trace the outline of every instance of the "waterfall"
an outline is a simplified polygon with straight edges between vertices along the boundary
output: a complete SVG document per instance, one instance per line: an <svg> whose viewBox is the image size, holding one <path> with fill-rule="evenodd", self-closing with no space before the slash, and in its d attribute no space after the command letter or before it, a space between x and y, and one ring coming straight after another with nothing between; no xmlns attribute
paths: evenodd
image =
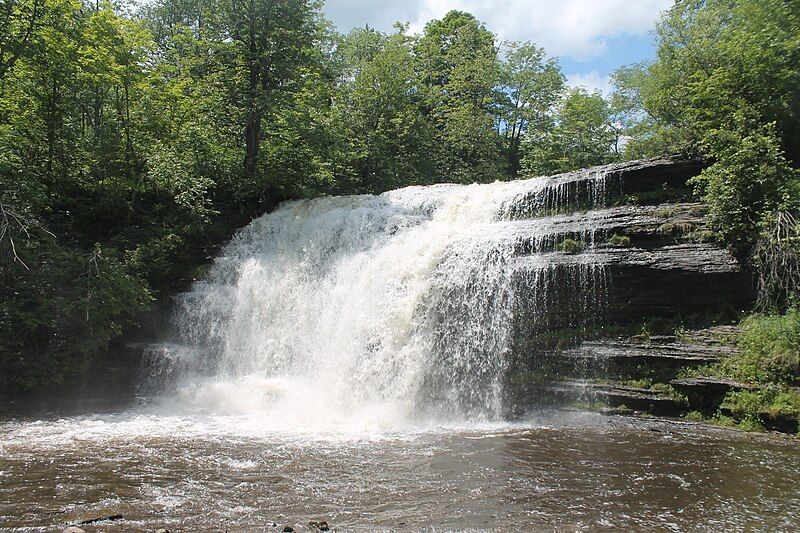
<svg viewBox="0 0 800 533"><path fill-rule="evenodd" d="M361 416L370 420L463 419L495 419L503 415L503 388L518 331L521 305L534 306L533 321L546 321L548 306L559 306L549 288L568 285L585 308L603 270L587 261L570 261L567 277L559 276L557 242L568 235L592 243L594 231L578 223L561 230L557 213L603 204L607 178L603 173L581 172L552 177L489 184L414 186L374 196L333 197L290 202L251 223L234 237L215 261L207 277L179 298L175 319L182 348L160 348L179 361L181 376L173 389L180 400L210 411L258 411L306 425Z"/></svg>

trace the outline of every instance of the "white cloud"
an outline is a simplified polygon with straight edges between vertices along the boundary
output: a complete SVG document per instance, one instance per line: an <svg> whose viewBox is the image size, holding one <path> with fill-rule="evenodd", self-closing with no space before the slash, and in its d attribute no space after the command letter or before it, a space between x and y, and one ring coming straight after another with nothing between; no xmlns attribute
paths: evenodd
<svg viewBox="0 0 800 533"><path fill-rule="evenodd" d="M580 73L568 74L566 77L566 82L569 87L577 87L582 86L587 88L591 92L598 90L605 96L609 96L612 90L612 88L610 76L604 76L599 74L597 70L593 70L586 73Z"/></svg>
<svg viewBox="0 0 800 533"><path fill-rule="evenodd" d="M406 2L388 2L369 0L327 0L325 11L343 31L366 23L387 30L395 20L411 22L412 30L420 31L429 20L441 17L453 8L473 13L503 39L531 40L546 48L550 54L578 59L588 59L605 51L605 38L623 34L640 35L651 30L658 14L672 4L674 0L410 0Z"/></svg>

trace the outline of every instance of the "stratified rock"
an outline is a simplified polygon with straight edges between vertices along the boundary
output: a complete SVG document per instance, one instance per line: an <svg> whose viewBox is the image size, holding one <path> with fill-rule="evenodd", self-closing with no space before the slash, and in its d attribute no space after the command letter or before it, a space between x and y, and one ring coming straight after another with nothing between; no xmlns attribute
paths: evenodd
<svg viewBox="0 0 800 533"><path fill-rule="evenodd" d="M696 377L690 378L675 379L669 382L672 386L686 396L692 409L703 411L711 411L716 409L728 392L735 390L755 390L757 386L736 381L731 379L714 377Z"/></svg>
<svg viewBox="0 0 800 533"><path fill-rule="evenodd" d="M677 415L684 411L686 406L683 401L667 394L647 389L627 386L613 382L601 383L585 380L572 380L562 382L555 386L551 387L552 391L581 400L603 400L613 407L624 407L629 410L633 409L659 415Z"/></svg>
<svg viewBox="0 0 800 533"><path fill-rule="evenodd" d="M606 408L601 408L599 412L603 415L609 416L616 415L628 416L636 414L636 411L625 407L610 407Z"/></svg>
<svg viewBox="0 0 800 533"><path fill-rule="evenodd" d="M649 379L656 382L667 383L683 370L713 363L739 353L731 338L738 332L738 328L731 326L718 326L712 328L682 333L680 337L664 335L659 336L619 338L583 342L577 346L564 349L540 351L539 356L546 358L565 372L576 377L593 377L619 380L628 379Z"/></svg>
<svg viewBox="0 0 800 533"><path fill-rule="evenodd" d="M520 195L506 207L507 218L527 218L555 210L559 211L564 208L581 209L591 209L618 203L632 195L640 193L651 193L672 188L685 189L687 180L700 172L704 166L704 162L697 160L689 160L673 157L665 157L611 164L547 177L536 178L544 186L540 189L532 188L528 193Z"/></svg>

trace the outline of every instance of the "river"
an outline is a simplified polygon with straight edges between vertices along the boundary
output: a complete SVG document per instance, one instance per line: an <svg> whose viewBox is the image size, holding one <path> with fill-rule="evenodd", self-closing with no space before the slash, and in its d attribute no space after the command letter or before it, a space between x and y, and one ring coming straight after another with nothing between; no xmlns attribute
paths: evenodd
<svg viewBox="0 0 800 533"><path fill-rule="evenodd" d="M539 365L532 352L514 343L555 327L551 315L569 318L568 326L577 332L612 288L590 250L601 239L603 214L581 214L583 209L606 205L606 171L588 171L550 178L483 185L412 187L384 194L290 202L249 224L222 250L207 275L176 300L173 320L164 322L163 339L150 339L140 405L115 413L9 418L0 423L0 524L7 529L58 531L67 525L110 516L123 518L86 524L86 530L270 531L322 519L337 530L598 530L790 530L800 528L800 450L795 439L751 435L679 422L607 417L573 411L534 411L520 421L507 422L506 379L514 364ZM554 251L567 235L580 240L580 259ZM556 212L577 211L567 230Z"/></svg>
<svg viewBox="0 0 800 533"><path fill-rule="evenodd" d="M608 529L662 531L787 531L800 529L800 450L795 439L749 434L688 423L616 417L570 411L540 412L519 423L458 423L397 427L354 425L297 428L288 421L279 430L258 415L165 414L162 407L136 409L118 413L39 420L10 419L0 423L0 524L4 530L59 531L67 525L96 517L123 515L123 519L82 526L88 531L153 531L162 527L175 531L272 531L290 524L301 532L311 520L324 520L334 529L342 531L546 530L573 531Z"/></svg>

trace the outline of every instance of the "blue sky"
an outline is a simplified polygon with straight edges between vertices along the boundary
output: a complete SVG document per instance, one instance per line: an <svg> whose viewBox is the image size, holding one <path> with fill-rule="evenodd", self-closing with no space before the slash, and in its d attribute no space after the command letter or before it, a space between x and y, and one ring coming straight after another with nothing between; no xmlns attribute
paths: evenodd
<svg viewBox="0 0 800 533"><path fill-rule="evenodd" d="M404 1L346 0L326 0L324 11L342 32L366 24L384 31L390 31L395 21L409 22L413 31L421 31L427 21L441 17L452 9L459 9L473 13L502 39L530 40L547 49L550 54L558 57L570 85L585 85L592 89L609 90L608 77L617 67L653 57L655 52L651 32L660 13L672 4L674 0L408 0Z"/></svg>

